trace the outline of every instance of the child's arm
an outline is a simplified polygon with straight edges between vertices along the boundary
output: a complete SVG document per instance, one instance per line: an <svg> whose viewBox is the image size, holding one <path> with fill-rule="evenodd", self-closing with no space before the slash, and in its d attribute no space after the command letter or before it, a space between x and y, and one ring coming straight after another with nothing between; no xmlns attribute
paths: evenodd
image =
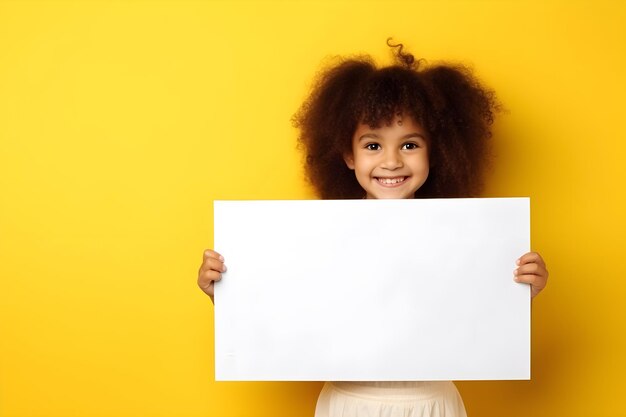
<svg viewBox="0 0 626 417"><path fill-rule="evenodd" d="M547 283L549 273L548 272L544 261L538 253L534 252L530 252L525 254L517 260L518 267L514 272L516 282L531 284L531 298L534 298L540 291L544 289Z"/></svg>
<svg viewBox="0 0 626 417"><path fill-rule="evenodd" d="M203 256L203 262L198 273L198 286L208 295L209 295L212 301L214 300L214 283L222 279L222 272L226 272L226 267L224 264L224 258L218 253L210 249L205 249Z"/></svg>

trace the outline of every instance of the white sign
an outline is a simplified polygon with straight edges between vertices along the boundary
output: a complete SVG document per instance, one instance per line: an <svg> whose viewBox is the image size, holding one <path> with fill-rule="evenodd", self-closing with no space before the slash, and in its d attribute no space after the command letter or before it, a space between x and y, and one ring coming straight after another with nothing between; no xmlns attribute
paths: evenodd
<svg viewBox="0 0 626 417"><path fill-rule="evenodd" d="M513 282L514 261L530 249L529 198L499 198L487 199L338 200L284 201L214 201L214 248L223 255L228 269L215 287L215 330L216 380L365 381L530 379L530 286Z"/></svg>

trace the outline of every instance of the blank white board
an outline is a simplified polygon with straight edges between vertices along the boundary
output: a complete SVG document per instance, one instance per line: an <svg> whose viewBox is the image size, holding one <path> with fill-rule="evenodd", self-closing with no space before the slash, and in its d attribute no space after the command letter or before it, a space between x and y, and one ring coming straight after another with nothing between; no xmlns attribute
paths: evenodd
<svg viewBox="0 0 626 417"><path fill-rule="evenodd" d="M343 200L277 201L214 201L214 248L223 255L228 269L215 287L215 380L370 381L521 379L530 379L530 293L528 285L513 282L514 262L530 248L529 198L497 198L491 199Z"/></svg>

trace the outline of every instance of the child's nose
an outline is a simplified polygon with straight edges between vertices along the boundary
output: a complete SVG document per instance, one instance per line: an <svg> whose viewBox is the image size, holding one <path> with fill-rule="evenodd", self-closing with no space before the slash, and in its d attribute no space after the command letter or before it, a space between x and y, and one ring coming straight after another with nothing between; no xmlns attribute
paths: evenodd
<svg viewBox="0 0 626 417"><path fill-rule="evenodd" d="M396 169L401 167L402 165L402 159L398 152L392 151L390 151L385 153L383 162L382 167L386 169Z"/></svg>

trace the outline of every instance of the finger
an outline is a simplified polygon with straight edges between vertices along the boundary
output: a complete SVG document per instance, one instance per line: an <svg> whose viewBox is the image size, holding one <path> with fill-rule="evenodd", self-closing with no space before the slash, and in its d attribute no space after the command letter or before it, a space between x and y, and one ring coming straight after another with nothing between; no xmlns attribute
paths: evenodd
<svg viewBox="0 0 626 417"><path fill-rule="evenodd" d="M210 271L206 271L198 276L198 284L203 290L209 287L212 283L216 281L221 281L222 277L221 273L213 270L208 270Z"/></svg>
<svg viewBox="0 0 626 417"><path fill-rule="evenodd" d="M538 286L545 287L546 281L547 283L548 273L546 269L541 266L537 264L527 264L517 268L514 272L515 281L520 282L530 283ZM532 279L532 282L528 281Z"/></svg>
<svg viewBox="0 0 626 417"><path fill-rule="evenodd" d="M520 274L515 276L515 281L519 283L529 284L531 287L531 298L534 297L546 287L548 278L547 275L527 274Z"/></svg>
<svg viewBox="0 0 626 417"><path fill-rule="evenodd" d="M517 275L531 274L536 275L545 275L545 268L542 266L536 263L528 263L520 266L514 270L514 274Z"/></svg>
<svg viewBox="0 0 626 417"><path fill-rule="evenodd" d="M203 273L204 271L213 270L221 272L225 272L226 268L225 264L221 261L217 259L211 257L206 259L205 260L199 269L199 273Z"/></svg>
<svg viewBox="0 0 626 417"><path fill-rule="evenodd" d="M545 263L543 259L538 252L528 252L520 257L517 261L518 266L519 265L523 265L529 263L536 263L545 267Z"/></svg>
<svg viewBox="0 0 626 417"><path fill-rule="evenodd" d="M219 281L222 279L222 275L220 272L212 270L208 270L210 271L205 271L201 276L202 281L206 282L207 284L211 281Z"/></svg>
<svg viewBox="0 0 626 417"><path fill-rule="evenodd" d="M533 274L521 274L523 275L518 275L514 278L516 282L529 284L536 287L543 287L545 284L545 279L541 276Z"/></svg>
<svg viewBox="0 0 626 417"><path fill-rule="evenodd" d="M538 294L545 288L546 284L546 280L539 276L535 275L523 275L516 278L516 282L520 283L529 284L531 291L531 298L533 298Z"/></svg>
<svg viewBox="0 0 626 417"><path fill-rule="evenodd" d="M222 255L215 251L211 249L205 249L203 253L203 261L207 259L208 258L212 258L217 259L223 262L224 261L224 257Z"/></svg>

